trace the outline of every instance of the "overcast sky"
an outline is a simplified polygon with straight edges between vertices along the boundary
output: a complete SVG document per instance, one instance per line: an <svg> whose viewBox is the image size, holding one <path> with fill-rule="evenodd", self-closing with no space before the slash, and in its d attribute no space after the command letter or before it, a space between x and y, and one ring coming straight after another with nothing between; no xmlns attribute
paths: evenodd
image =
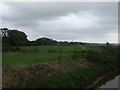
<svg viewBox="0 0 120 90"><path fill-rule="evenodd" d="M75 40L73 41L93 42L118 42L118 3L116 2L90 2L84 2L86 3L81 2L75 3L69 2L57 3L51 2L47 3L39 2L34 3L32 2L11 2L7 3L3 2L5 3L0 3L0 6L2 6L2 13L0 13L0 16L2 16L2 27L6 27L12 29L16 29L22 31L24 31L27 35L29 40L37 40L35 39L45 36L43 37L48 37L56 40L60 40L65 41L65 40L70 41Z"/></svg>

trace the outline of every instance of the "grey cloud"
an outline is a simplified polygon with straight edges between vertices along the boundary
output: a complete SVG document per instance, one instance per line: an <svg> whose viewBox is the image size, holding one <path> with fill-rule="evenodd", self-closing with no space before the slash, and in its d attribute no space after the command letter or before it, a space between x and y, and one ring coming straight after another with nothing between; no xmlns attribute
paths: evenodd
<svg viewBox="0 0 120 90"><path fill-rule="evenodd" d="M3 15L3 26L6 27L22 29L25 33L26 32L30 40L37 39L38 37L45 36L60 40L65 40L63 39L70 40L68 39L72 37L72 38L81 37L83 38L87 36L88 37L95 37L96 39L104 36L110 33L117 33L117 19L118 14L117 12L118 8L117 3L109 2L97 3L99 2L93 3L95 2L83 3L84 2L76 3L67 2L57 3L52 3L54 2L47 3L43 3L37 2L33 3L25 2L12 2L8 3L3 3L10 8L8 8L9 12L6 14L8 15ZM98 19L98 21L92 26L88 28L81 28L78 25L78 28L75 27L77 23L77 21L75 21L76 23L75 25L71 26L73 22L70 24L67 22L58 20L59 17L65 17L65 20L67 21L66 19L68 14L73 13L74 15L78 15L75 18L83 15L84 17L84 11L85 12L87 16L87 13ZM50 22L55 20L57 22L53 23L50 23L46 24L46 22ZM41 21L45 22L45 26L38 22ZM67 24L69 24L68 26L64 26ZM85 24L86 26L86 27L90 26ZM3 11L3 12L7 12L8 11ZM62 26L59 25L61 24ZM115 41L110 41L113 42Z"/></svg>

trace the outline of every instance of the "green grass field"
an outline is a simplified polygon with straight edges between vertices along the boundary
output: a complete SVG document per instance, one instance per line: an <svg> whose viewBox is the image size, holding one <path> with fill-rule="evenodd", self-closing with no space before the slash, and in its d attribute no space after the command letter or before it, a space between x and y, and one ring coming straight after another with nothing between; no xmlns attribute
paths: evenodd
<svg viewBox="0 0 120 90"><path fill-rule="evenodd" d="M100 52L100 51L105 48L98 46L26 46L24 47L20 47L20 51L23 51L21 52L11 52L3 53L2 60L3 58L3 68L9 68L14 66L25 65L38 64L36 63L46 62L60 60L66 60L71 59L72 54L76 51L88 50L92 50Z"/></svg>
<svg viewBox="0 0 120 90"><path fill-rule="evenodd" d="M16 66L24 65L39 64L37 63L47 62L59 60L70 60L72 58L72 54L76 51L88 50L92 49L91 50L101 51L101 47L97 47L96 49L96 46L23 46L25 47L20 47L20 52L7 52L3 53L2 60L3 58L3 69L5 69Z"/></svg>
<svg viewBox="0 0 120 90"><path fill-rule="evenodd" d="M14 84L8 87L16 87L24 88L28 87L35 88L44 87L55 88L62 87L60 88L73 87L73 88L80 87L85 87L90 84L91 84L91 81L93 81L98 77L105 74L115 70L117 68L119 68L120 61L118 58L119 55L118 50L119 51L117 46L100 46L88 45L84 45L82 46L29 46L19 47L21 48L17 51L13 52L3 52L2 60L3 70L8 70L11 68L13 68L19 66L31 66L27 68L28 69L24 68L23 70L20 70L21 68L18 69L19 74L13 70L7 72L7 75L5 72L7 78L12 77L9 81L5 81L2 83L14 83L13 80L13 74L11 74L12 72L16 74L15 75L19 76L16 78L16 83L18 83L14 86L13 86ZM84 62L81 63L82 59L85 59L85 62L89 63L85 65L86 66L81 67ZM27 74L23 74L30 68L30 72L35 72L30 74L32 74L33 75ZM40 68L38 68L32 67L33 64L42 64L42 67L40 65L36 66ZM48 62L47 64L48 67L46 69L46 64L43 64L41 63ZM50 63L49 62L58 62L60 61L63 63ZM65 70L65 68L67 68L65 74L64 72L60 70ZM37 74L37 76L36 77L36 73L42 72L42 74ZM48 69L54 66L53 69ZM81 64L77 66L77 63L79 63ZM21 73L20 77L19 75L21 71ZM58 65L53 65L53 64L57 64ZM59 69L54 69L54 68L58 68ZM39 69L42 68L43 68L44 69ZM56 74L54 73L55 71L56 73ZM49 73L52 73L52 76L51 74ZM46 76L49 75L50 74L50 76Z"/></svg>
<svg viewBox="0 0 120 90"><path fill-rule="evenodd" d="M70 56L72 51L77 49L79 47L77 46L72 47L68 46L38 46L40 47L36 46L31 46L29 47L20 47L20 50L23 52L11 52L3 53L2 60L3 58L3 68L8 68L16 66L25 65L37 64L39 63L52 61L61 60L67 60L71 58L71 56ZM37 51L34 50L38 49L37 50ZM81 48L80 46L79 48ZM61 48L61 52L60 50ZM53 51L50 51L51 50Z"/></svg>

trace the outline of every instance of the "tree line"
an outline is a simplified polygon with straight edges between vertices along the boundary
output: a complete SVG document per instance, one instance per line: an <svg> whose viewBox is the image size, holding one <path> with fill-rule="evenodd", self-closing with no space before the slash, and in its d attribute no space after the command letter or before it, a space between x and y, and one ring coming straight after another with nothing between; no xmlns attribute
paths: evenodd
<svg viewBox="0 0 120 90"><path fill-rule="evenodd" d="M38 46L53 45L92 45L90 44L94 45L96 43L92 43L80 42L75 42L71 41L73 42L63 41L59 41L44 37L39 38L33 41L29 41L27 38L27 35L23 32L18 30L14 30L13 28L13 30L6 28L0 28L0 34L2 38L2 43L3 47L10 46ZM106 44L107 45L109 45L108 41Z"/></svg>
<svg viewBox="0 0 120 90"><path fill-rule="evenodd" d="M38 46L53 45L74 45L72 44L78 45L79 44L83 45L86 43L80 42L72 42L62 41L64 42L60 41L57 41L49 38L43 37L37 39L33 41L29 41L27 38L27 36L24 32L17 30L13 30L6 28L0 28L2 40L2 45L5 46Z"/></svg>

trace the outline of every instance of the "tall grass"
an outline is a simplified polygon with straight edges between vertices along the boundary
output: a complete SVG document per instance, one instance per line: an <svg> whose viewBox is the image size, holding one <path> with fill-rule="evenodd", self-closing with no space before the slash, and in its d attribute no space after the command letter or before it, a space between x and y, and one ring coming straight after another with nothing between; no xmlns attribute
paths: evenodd
<svg viewBox="0 0 120 90"><path fill-rule="evenodd" d="M78 68L76 69L61 75L55 75L51 77L43 79L43 80L40 79L42 78L38 76L37 78L30 77L26 83L24 84L26 84L25 87L36 88L47 88L45 87L52 88L79 88L83 89L84 88L88 85L92 83L92 81L93 81L100 76L110 72L112 70L116 70L114 69L118 67L118 66L114 64L116 62L114 60L114 63L112 62L105 63L99 64L89 65L91 66Z"/></svg>
<svg viewBox="0 0 120 90"><path fill-rule="evenodd" d="M54 88L76 88L78 87L82 89L88 85L94 80L98 77L116 69L117 68L119 68L120 61L118 58L120 55L119 51L117 47L107 46L72 46L74 47L68 46L43 46L41 47L20 47L20 50L35 50L35 48L37 48L37 53L36 51L31 53L26 52L12 53L7 53L3 54L3 65L5 68L9 68L12 66L18 66L23 64L26 65L36 64L36 63L53 61L58 60L68 60L69 63L69 59L73 59L73 60L77 59L84 58L89 62L94 63L85 67L81 67L70 71L59 75L59 74L54 75L49 77L43 77L39 76L35 77L29 76L24 77L18 81L20 82L15 86L17 87L28 88L26 87L33 88L47 88L45 87Z"/></svg>

